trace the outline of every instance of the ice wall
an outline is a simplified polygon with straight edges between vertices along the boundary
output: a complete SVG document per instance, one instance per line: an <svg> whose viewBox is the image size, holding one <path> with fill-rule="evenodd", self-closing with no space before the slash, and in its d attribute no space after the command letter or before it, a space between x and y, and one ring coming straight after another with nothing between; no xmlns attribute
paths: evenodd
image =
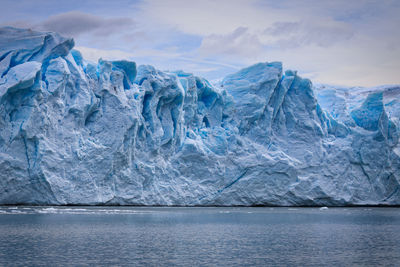
<svg viewBox="0 0 400 267"><path fill-rule="evenodd" d="M400 204L400 170L397 119L388 115L380 93L373 93L351 110L339 113L336 103L330 104L329 99L337 100L336 96L316 98L311 82L298 76L295 71L283 71L280 62L256 64L226 77L219 86L214 86L204 79L182 71L164 72L149 66L137 66L134 62L101 60L96 64L85 61L77 50L73 50L73 40L64 38L55 33L44 33L7 27L0 30L0 204L108 204L161 205L329 205Z"/></svg>

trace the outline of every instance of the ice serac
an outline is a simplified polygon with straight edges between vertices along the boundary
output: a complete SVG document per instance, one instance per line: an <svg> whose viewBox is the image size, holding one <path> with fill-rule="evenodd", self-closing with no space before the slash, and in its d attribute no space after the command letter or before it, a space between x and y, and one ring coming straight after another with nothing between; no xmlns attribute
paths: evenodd
<svg viewBox="0 0 400 267"><path fill-rule="evenodd" d="M400 150L398 142L398 106L392 89L390 94L381 90L370 92L363 98L347 98L334 88L314 88L309 80L299 77L295 71L283 71L281 62L255 64L227 77L217 87L204 79L182 71L164 72L147 65L137 67L134 62L100 60L96 63L87 62L78 51L73 50L73 40L64 38L55 33L45 33L7 27L0 30L0 204L94 204L169 205L349 205L381 204L388 205L400 204ZM389 94L391 103L385 100Z"/></svg>

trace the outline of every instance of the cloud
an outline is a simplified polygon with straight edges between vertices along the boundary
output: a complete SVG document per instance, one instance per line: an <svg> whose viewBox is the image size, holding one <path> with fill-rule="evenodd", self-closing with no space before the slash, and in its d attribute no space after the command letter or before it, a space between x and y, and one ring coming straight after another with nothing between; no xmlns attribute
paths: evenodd
<svg viewBox="0 0 400 267"><path fill-rule="evenodd" d="M113 18L106 18L90 14L84 13L80 11L73 11L54 15L36 25L35 28L43 30L53 31L69 36L76 37L82 34L89 33L103 35L108 35L119 31L128 27L132 27L135 25L134 21L130 18L119 17Z"/></svg>
<svg viewBox="0 0 400 267"><path fill-rule="evenodd" d="M258 59L262 60L262 56L271 54L273 49L294 49L299 47L308 46L329 47L337 43L351 39L354 33L351 27L347 23L332 21L327 19L312 22L308 21L292 22L288 21L284 22L275 22L269 27L262 31L258 31L252 30L247 27L238 27L233 31L226 34L213 34L205 36L202 41L199 51L201 55L209 57L212 56L227 59L234 59L243 62L249 62L249 60Z"/></svg>
<svg viewBox="0 0 400 267"><path fill-rule="evenodd" d="M245 57L249 57L251 58L264 50L263 45L260 41L257 35L250 32L248 28L244 27L239 27L232 32L224 35L220 34L212 34L204 37L199 50L200 54L207 56L217 56L238 57L236 56Z"/></svg>
<svg viewBox="0 0 400 267"><path fill-rule="evenodd" d="M185 1L181 0L146 0L141 3L140 7L141 11L138 15L140 19L149 21L153 24L167 25L179 30L184 33L205 36L212 34L225 34L234 30L239 27L247 27L253 29L263 29L279 19L283 20L290 19L287 15L272 8L268 10L258 8L259 0L207 0L197 1L189 0Z"/></svg>
<svg viewBox="0 0 400 267"><path fill-rule="evenodd" d="M292 48L309 45L316 45L322 47L328 47L338 42L345 41L353 37L354 33L350 25L342 22L323 20L318 21L284 22L277 22L263 32L268 37L272 37L272 40L275 39L273 44L277 45L282 48Z"/></svg>
<svg viewBox="0 0 400 267"><path fill-rule="evenodd" d="M243 66L262 61L283 61L285 68L299 69L299 74L311 77L317 82L334 83L353 85L376 85L380 83L400 83L400 49L398 45L400 41L400 15L400 0L359 0L355 1L343 0L328 1L310 0L201 0L121 0L105 1L89 0L53 1L47 0L27 1L2 0L4 12L0 18L0 24L36 29L56 31L73 37L79 49L85 50L84 55L95 61L100 57L111 59L127 58L141 64L151 64L160 69L182 69L189 72L199 72L211 79L221 77Z"/></svg>
<svg viewBox="0 0 400 267"><path fill-rule="evenodd" d="M135 54L119 50L108 50L92 48L80 46L76 47L75 48L75 49L80 51L85 59L96 63L100 58L104 59L105 60L117 60L133 58Z"/></svg>
<svg viewBox="0 0 400 267"><path fill-rule="evenodd" d="M190 62L190 63L205 66L214 69L217 67L221 67L233 69L237 70L243 67L243 66L222 63L222 62L201 59L193 57L189 57L179 53L175 53L167 52L159 50L148 49L138 50L134 52L128 52L116 49L109 50L105 49L100 49L82 46L78 46L74 48L80 51L85 59L96 62L101 58L107 60L111 60L128 59L132 60L141 59L157 60L173 61ZM143 62L144 65L147 62Z"/></svg>

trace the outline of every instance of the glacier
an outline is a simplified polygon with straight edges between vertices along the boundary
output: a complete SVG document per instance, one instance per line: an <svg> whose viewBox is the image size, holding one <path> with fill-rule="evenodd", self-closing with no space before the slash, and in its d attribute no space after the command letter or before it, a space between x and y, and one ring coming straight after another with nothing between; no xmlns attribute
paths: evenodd
<svg viewBox="0 0 400 267"><path fill-rule="evenodd" d="M400 184L399 105L396 86L367 89L313 85L310 80L301 78L295 71L284 70L280 62L259 63L227 76L217 84L183 71L160 71L149 65L136 66L135 62L101 60L97 63L86 61L74 47L73 39L63 37L56 33L4 27L0 31L0 204L73 205L106 205L249 206L260 205L285 206L400 205Z"/></svg>

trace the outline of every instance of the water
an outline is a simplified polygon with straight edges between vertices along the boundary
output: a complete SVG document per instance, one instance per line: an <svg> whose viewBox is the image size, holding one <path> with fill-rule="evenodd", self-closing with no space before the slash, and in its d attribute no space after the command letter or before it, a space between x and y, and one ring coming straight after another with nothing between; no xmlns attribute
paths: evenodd
<svg viewBox="0 0 400 267"><path fill-rule="evenodd" d="M274 266L278 265L301 266L400 266L400 208L332 208L328 209L308 208L181 208L113 207L0 207L0 266L122 266Z"/></svg>

